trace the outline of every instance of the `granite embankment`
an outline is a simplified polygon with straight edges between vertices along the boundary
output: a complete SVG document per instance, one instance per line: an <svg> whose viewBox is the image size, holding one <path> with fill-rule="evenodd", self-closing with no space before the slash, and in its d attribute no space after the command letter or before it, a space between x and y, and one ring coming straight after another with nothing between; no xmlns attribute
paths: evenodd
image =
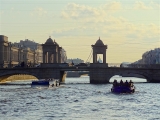
<svg viewBox="0 0 160 120"><path fill-rule="evenodd" d="M33 76L29 75L13 75L11 76L6 76L0 77L0 83L5 83L9 81L23 80L36 80L37 78Z"/></svg>

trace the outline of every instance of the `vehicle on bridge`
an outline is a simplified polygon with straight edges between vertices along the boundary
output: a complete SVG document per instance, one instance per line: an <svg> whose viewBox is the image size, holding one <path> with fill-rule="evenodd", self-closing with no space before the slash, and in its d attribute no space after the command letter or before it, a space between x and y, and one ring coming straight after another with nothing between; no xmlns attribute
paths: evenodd
<svg viewBox="0 0 160 120"><path fill-rule="evenodd" d="M40 67L41 65L42 64L37 64L33 67Z"/></svg>
<svg viewBox="0 0 160 120"><path fill-rule="evenodd" d="M21 65L17 65L12 68L21 68Z"/></svg>
<svg viewBox="0 0 160 120"><path fill-rule="evenodd" d="M85 63L80 63L74 66L78 67L83 66L89 66Z"/></svg>

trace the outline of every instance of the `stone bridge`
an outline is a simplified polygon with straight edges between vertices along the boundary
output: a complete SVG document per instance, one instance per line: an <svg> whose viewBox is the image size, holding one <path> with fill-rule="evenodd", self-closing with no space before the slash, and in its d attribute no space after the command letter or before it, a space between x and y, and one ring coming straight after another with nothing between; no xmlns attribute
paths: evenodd
<svg viewBox="0 0 160 120"><path fill-rule="evenodd" d="M108 83L111 77L115 75L121 75L125 74L123 75L136 74L142 76L148 81L146 82L159 83L160 81L160 68L128 68L112 67L107 67L107 65L105 64L91 64L90 69L90 83Z"/></svg>
<svg viewBox="0 0 160 120"><path fill-rule="evenodd" d="M38 79L42 79L51 78L58 79L62 82L64 82L65 81L66 71L84 71L89 70L89 67L84 67L78 68L74 66L73 67L65 66L63 65L65 64L61 64L57 63L58 64L41 64L41 67L33 68L20 68L22 67L16 68L10 68L0 69L0 81L4 80L13 75L17 75L21 74L26 75L30 75L34 76Z"/></svg>
<svg viewBox="0 0 160 120"><path fill-rule="evenodd" d="M38 79L42 79L51 78L60 79L61 83L65 81L65 71L89 71L90 77L90 83L97 84L105 83L109 83L110 78L114 76L114 75L131 74L137 74L143 76L146 80L147 78L147 82L158 83L160 82L160 69L156 68L126 68L112 67L108 67L108 65L106 64L100 63L94 64L96 63L92 64L88 67L75 67L61 66L61 64L53 65L53 66L51 65L44 67L43 66L38 68L12 68L0 69L0 80L1 80L13 75L22 74L32 75L36 77Z"/></svg>

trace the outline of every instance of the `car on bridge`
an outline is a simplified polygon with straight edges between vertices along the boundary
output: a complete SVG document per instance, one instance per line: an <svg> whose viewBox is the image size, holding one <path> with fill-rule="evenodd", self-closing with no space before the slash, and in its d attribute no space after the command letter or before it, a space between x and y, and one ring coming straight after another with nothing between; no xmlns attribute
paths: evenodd
<svg viewBox="0 0 160 120"><path fill-rule="evenodd" d="M22 65L17 65L12 68L20 68L21 66Z"/></svg>
<svg viewBox="0 0 160 120"><path fill-rule="evenodd" d="M35 65L35 67L40 67L40 64L36 64L38 65Z"/></svg>
<svg viewBox="0 0 160 120"><path fill-rule="evenodd" d="M78 67L83 66L89 66L85 63L80 63L74 66Z"/></svg>
<svg viewBox="0 0 160 120"><path fill-rule="evenodd" d="M58 66L63 67L69 67L69 64L67 63L62 63Z"/></svg>

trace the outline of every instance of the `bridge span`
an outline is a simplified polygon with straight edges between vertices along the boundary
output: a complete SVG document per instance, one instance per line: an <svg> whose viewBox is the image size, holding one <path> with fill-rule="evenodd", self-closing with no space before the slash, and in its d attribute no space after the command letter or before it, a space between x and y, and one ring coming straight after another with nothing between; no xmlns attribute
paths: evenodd
<svg viewBox="0 0 160 120"><path fill-rule="evenodd" d="M110 78L114 76L115 75L119 75L126 74L124 75L131 74L137 74L143 76L147 81L148 82L156 83L160 83L160 68L128 68L112 67L108 67L108 65L103 63L94 63L89 65L91 66L87 67L78 67L72 66L74 67L63 66L59 63L55 64L50 64L48 68L46 65L45 68L42 64L42 67L32 68L10 68L0 69L0 80L5 79L10 76L20 74L25 74L34 76L38 79L42 79L51 78L60 79L61 82L65 82L65 77L66 71L89 71L90 77L90 83L95 84L100 84L109 83Z"/></svg>

